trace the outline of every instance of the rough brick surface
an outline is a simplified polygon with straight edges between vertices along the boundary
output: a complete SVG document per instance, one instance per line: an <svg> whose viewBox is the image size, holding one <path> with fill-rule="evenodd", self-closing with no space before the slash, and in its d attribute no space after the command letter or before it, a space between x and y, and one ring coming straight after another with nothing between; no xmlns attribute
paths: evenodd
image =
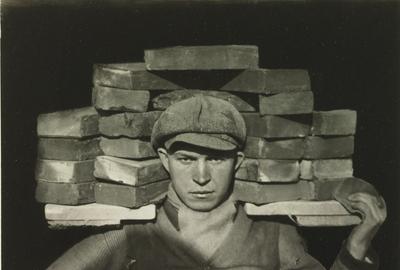
<svg viewBox="0 0 400 270"><path fill-rule="evenodd" d="M38 180L35 193L35 197L38 202L45 203L57 204L70 205L74 205L85 204L94 202L94 182L82 183L75 184L71 183L57 183Z"/></svg>
<svg viewBox="0 0 400 270"><path fill-rule="evenodd" d="M224 69L243 69L258 68L258 49L256 46L236 45L219 45L215 46L181 46L150 50L145 50L145 57L146 68L149 70L201 70Z"/></svg>
<svg viewBox="0 0 400 270"><path fill-rule="evenodd" d="M125 159L106 156L97 156L95 163L95 168L94 175L98 178L105 179L133 186L139 186L158 181L165 180L169 178L168 174L163 167L161 162L159 159L155 159L140 161L131 160Z"/></svg>
<svg viewBox="0 0 400 270"><path fill-rule="evenodd" d="M298 180L299 172L299 162L291 160L278 160L258 159L260 160L252 159L245 159L234 177L237 179L250 181L263 182L294 182Z"/></svg>
<svg viewBox="0 0 400 270"><path fill-rule="evenodd" d="M283 201L300 200L311 200L315 198L314 183L307 181L300 181L296 183L286 184L263 184L252 182L236 180L234 187L234 195L236 200L258 204L263 204L273 202Z"/></svg>
<svg viewBox="0 0 400 270"><path fill-rule="evenodd" d="M90 136L94 136L99 134L98 127L98 119L99 117L96 110L92 107L86 107L84 108L62 111L39 115L37 125L37 132L38 136L45 137L68 137L81 138Z"/></svg>
<svg viewBox="0 0 400 270"><path fill-rule="evenodd" d="M238 111L242 111L246 112L255 111L256 109L246 101L235 95L223 91L191 90L177 90L170 92L161 94L152 100L152 107L157 110L164 110L171 105L175 103L194 96L203 95L211 96L225 100L231 103Z"/></svg>
<svg viewBox="0 0 400 270"><path fill-rule="evenodd" d="M268 138L285 138L304 137L308 135L310 129L311 119L310 115L306 115L274 116L271 115L263 116L257 113L241 113L246 123L247 133L248 136Z"/></svg>
<svg viewBox="0 0 400 270"><path fill-rule="evenodd" d="M354 151L354 136L336 137L324 137L310 136L306 138L306 146L304 156L305 159L322 159L337 158L348 157L352 155Z"/></svg>
<svg viewBox="0 0 400 270"><path fill-rule="evenodd" d="M361 218L355 215L348 215L326 216L314 216L310 215L312 216L297 216L296 215L295 220L298 226L315 227L324 227L343 226L347 226L356 225L361 223Z"/></svg>
<svg viewBox="0 0 400 270"><path fill-rule="evenodd" d="M100 110L117 111L143 112L147 111L150 98L150 94L149 91L138 90L132 91L122 89L112 88L101 86L95 86L92 91L92 103L95 108Z"/></svg>
<svg viewBox="0 0 400 270"><path fill-rule="evenodd" d="M140 159L144 159L148 158L157 157L157 154L152 147L150 142L138 139L123 138L111 139L102 137L100 141L100 147L105 155L119 157L123 158Z"/></svg>
<svg viewBox="0 0 400 270"><path fill-rule="evenodd" d="M70 161L80 161L84 160L93 159L97 156L103 154L99 146L99 138L91 139L84 139L84 140L68 138L39 138L38 143L38 158L41 159L59 160Z"/></svg>
<svg viewBox="0 0 400 270"><path fill-rule="evenodd" d="M136 208L140 207L144 205L151 204L155 200L159 200L159 197L167 192L170 181L166 180L138 187L134 187L125 185L121 185L105 183L96 183L95 190L95 199L97 203L122 206L125 207Z"/></svg>
<svg viewBox="0 0 400 270"><path fill-rule="evenodd" d="M311 132L311 134L316 135L354 135L356 131L356 120L357 116L356 111L350 110L334 110L332 111L317 111L313 112L313 122Z"/></svg>
<svg viewBox="0 0 400 270"><path fill-rule="evenodd" d="M309 91L300 92L282 93L266 96L260 94L259 100L260 104L259 109L261 115L285 115L300 114L311 113L313 110L313 92Z"/></svg>
<svg viewBox="0 0 400 270"><path fill-rule="evenodd" d="M50 182L65 183L77 183L90 182L95 180L93 173L94 169L94 160L78 161L71 161L49 160L41 160L37 160L35 176L36 180L45 180Z"/></svg>
<svg viewBox="0 0 400 270"><path fill-rule="evenodd" d="M127 113L117 114L100 118L99 123L99 127L100 133L107 136L114 137L124 136L133 138L148 137L151 135L152 129L155 122L159 117L161 113L160 111L151 111L153 112L135 113Z"/></svg>
<svg viewBox="0 0 400 270"><path fill-rule="evenodd" d="M304 179L310 179L310 180L315 178L319 179L323 179L328 178L328 179L337 178L344 178L353 176L353 168L351 159L328 159L324 160L312 160L314 161L306 160L301 160L301 178Z"/></svg>
<svg viewBox="0 0 400 270"><path fill-rule="evenodd" d="M154 204L141 207L137 209L131 209L118 206L93 203L89 204L76 206L48 204L45 207L45 216L47 220L68 221L78 221L89 220L96 221L105 220L103 221L112 220L118 220L118 224L120 220L150 220L155 218L156 214L156 208Z"/></svg>
<svg viewBox="0 0 400 270"><path fill-rule="evenodd" d="M339 202L332 200L327 201L287 201L271 203L258 206L250 203L246 203L244 207L245 211L248 215L254 215L258 216L269 215L323 215L348 215L350 214Z"/></svg>
<svg viewBox="0 0 400 270"><path fill-rule="evenodd" d="M303 156L305 144L303 139L295 139L275 140L271 141L256 137L252 137L248 136L244 150L245 156L249 158L264 159L299 159Z"/></svg>
<svg viewBox="0 0 400 270"><path fill-rule="evenodd" d="M114 229L115 228L120 227L120 225L121 221L119 220L48 220L47 223L48 223L48 227L53 230L62 230L67 229L73 227L109 227Z"/></svg>

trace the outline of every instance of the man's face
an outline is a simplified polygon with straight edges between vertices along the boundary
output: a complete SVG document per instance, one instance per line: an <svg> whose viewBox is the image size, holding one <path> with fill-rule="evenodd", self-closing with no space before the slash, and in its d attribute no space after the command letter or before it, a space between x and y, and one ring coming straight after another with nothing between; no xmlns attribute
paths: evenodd
<svg viewBox="0 0 400 270"><path fill-rule="evenodd" d="M181 144L168 151L162 148L158 149L159 154L164 166L170 174L172 185L178 196L185 205L193 210L200 211L209 211L215 208L225 200L230 194L233 181L234 172L239 166L243 158L243 153L235 151L221 151L197 147L189 144Z"/></svg>

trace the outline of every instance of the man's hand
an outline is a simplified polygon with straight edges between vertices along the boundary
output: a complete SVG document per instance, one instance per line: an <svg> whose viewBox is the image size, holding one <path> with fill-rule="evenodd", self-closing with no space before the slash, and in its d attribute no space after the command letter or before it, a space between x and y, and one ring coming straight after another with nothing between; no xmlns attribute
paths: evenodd
<svg viewBox="0 0 400 270"><path fill-rule="evenodd" d="M347 248L350 254L356 259L364 261L366 259L365 257L370 245L372 240L382 224L386 218L387 212L385 203L382 197L378 197L365 193L353 193L348 198L353 209L358 210L364 214L364 218L361 224L355 227L351 233L347 241Z"/></svg>

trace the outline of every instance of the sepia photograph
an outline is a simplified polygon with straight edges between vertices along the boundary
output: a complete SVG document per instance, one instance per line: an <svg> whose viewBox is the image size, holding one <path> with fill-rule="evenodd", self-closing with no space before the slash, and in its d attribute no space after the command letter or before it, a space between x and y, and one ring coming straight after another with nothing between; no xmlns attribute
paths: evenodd
<svg viewBox="0 0 400 270"><path fill-rule="evenodd" d="M70 270L175 269L358 270L398 270L400 264L400 1L234 0L65 0L10 0L1 2L2 176L1 270L31 269Z"/></svg>

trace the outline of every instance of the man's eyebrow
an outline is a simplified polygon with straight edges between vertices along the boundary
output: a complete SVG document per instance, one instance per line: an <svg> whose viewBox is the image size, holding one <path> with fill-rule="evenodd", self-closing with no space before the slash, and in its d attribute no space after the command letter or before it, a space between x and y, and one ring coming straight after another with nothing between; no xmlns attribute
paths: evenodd
<svg viewBox="0 0 400 270"><path fill-rule="evenodd" d="M182 156L194 158L197 158L197 155L195 154L190 153L182 151L177 151L173 154L177 156Z"/></svg>

